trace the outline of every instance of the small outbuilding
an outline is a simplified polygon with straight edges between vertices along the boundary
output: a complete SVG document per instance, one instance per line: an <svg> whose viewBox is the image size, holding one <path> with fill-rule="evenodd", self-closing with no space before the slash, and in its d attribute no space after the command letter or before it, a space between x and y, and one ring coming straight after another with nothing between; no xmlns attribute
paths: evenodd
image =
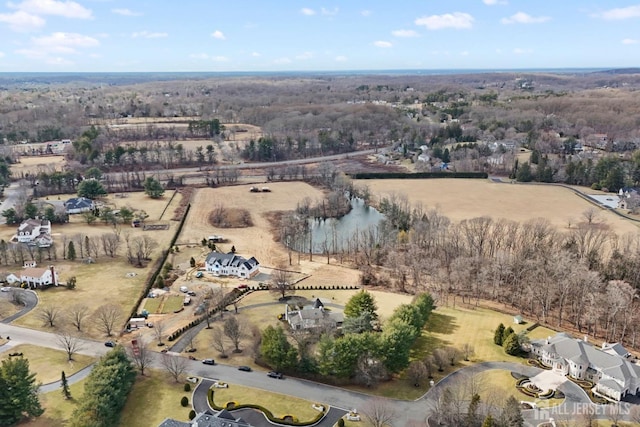
<svg viewBox="0 0 640 427"><path fill-rule="evenodd" d="M521 315L517 315L515 316L514 316L513 320L515 324L523 324L524 322L524 320L522 316Z"/></svg>

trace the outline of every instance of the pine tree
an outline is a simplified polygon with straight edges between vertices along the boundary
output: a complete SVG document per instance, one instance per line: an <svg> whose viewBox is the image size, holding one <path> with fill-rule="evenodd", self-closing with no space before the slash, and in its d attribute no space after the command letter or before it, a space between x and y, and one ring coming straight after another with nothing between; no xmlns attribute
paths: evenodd
<svg viewBox="0 0 640 427"><path fill-rule="evenodd" d="M61 381L62 393L65 398L67 400L71 398L71 394L65 372L63 371L62 370L61 377Z"/></svg>
<svg viewBox="0 0 640 427"><path fill-rule="evenodd" d="M472 397L467 411L466 418L466 425L471 426L476 425L476 419L478 416L478 410L480 402L480 397L476 392Z"/></svg>
<svg viewBox="0 0 640 427"><path fill-rule="evenodd" d="M193 258L195 257L191 257L190 260L190 265L191 267L195 267L196 263L195 259Z"/></svg>
<svg viewBox="0 0 640 427"><path fill-rule="evenodd" d="M70 241L68 245L67 254L67 259L72 261L76 259L76 252L75 248L74 243L73 241Z"/></svg>
<svg viewBox="0 0 640 427"><path fill-rule="evenodd" d="M0 426L11 426L22 420L25 415L31 417L38 417L44 412L40 404L38 397L38 386L35 380L35 373L30 372L28 360L20 357L3 360L0 369Z"/></svg>
<svg viewBox="0 0 640 427"><path fill-rule="evenodd" d="M505 328L505 327L501 322L498 327L495 331L494 338L494 343L497 345L502 346L503 340L503 336Z"/></svg>
<svg viewBox="0 0 640 427"><path fill-rule="evenodd" d="M504 425L512 427L522 427L524 424L524 420L521 411L519 402L511 395L506 401L501 417Z"/></svg>
<svg viewBox="0 0 640 427"><path fill-rule="evenodd" d="M512 327L510 326L504 330L502 337L503 346L509 336L515 333Z"/></svg>
<svg viewBox="0 0 640 427"><path fill-rule="evenodd" d="M512 355L518 355L520 351L520 345L519 343L517 334L513 333L512 334L508 336L504 342L504 349L507 354Z"/></svg>
<svg viewBox="0 0 640 427"><path fill-rule="evenodd" d="M495 427L495 423L493 418L491 415L487 415L482 425L482 427Z"/></svg>

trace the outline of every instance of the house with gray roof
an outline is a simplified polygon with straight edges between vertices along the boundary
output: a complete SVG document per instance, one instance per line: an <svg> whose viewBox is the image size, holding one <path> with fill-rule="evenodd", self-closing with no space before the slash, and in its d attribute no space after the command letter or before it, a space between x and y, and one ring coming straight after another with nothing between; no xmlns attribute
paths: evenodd
<svg viewBox="0 0 640 427"><path fill-rule="evenodd" d="M169 418L164 420L158 427L253 427L241 418L236 418L227 410L224 409L216 413L213 413L208 411L197 415L191 422L182 422Z"/></svg>
<svg viewBox="0 0 640 427"><path fill-rule="evenodd" d="M553 337L542 340L531 341L531 353L537 356L542 363L551 367L553 371L561 375L580 380L588 380L595 384L593 391L618 402L627 395L640 395L640 366L633 363L623 356L618 355L616 351L609 352L591 345L585 340L576 339L565 333L559 333Z"/></svg>
<svg viewBox="0 0 640 427"><path fill-rule="evenodd" d="M213 251L206 257L206 270L216 276L235 276L241 278L250 278L259 273L259 263L255 257L247 259L233 253L224 254L219 252Z"/></svg>
<svg viewBox="0 0 640 427"><path fill-rule="evenodd" d="M77 197L75 198L71 198L64 202L64 206L68 214L75 214L85 212L94 211L95 207L94 201L85 197Z"/></svg>
<svg viewBox="0 0 640 427"><path fill-rule="evenodd" d="M13 236L12 240L32 246L45 247L50 247L53 242L51 235L51 223L49 220L33 219L27 219L20 224L15 235Z"/></svg>
<svg viewBox="0 0 640 427"><path fill-rule="evenodd" d="M345 316L341 313L325 310L324 305L319 299L316 299L314 304L305 306L298 310L293 309L287 304L285 307L285 319L293 330L305 330L322 327L332 328L334 329L342 324Z"/></svg>

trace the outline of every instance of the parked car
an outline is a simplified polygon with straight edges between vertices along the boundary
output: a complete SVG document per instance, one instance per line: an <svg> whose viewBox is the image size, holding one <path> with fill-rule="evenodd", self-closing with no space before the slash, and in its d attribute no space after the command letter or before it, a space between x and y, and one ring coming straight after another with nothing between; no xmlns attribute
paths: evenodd
<svg viewBox="0 0 640 427"><path fill-rule="evenodd" d="M180 292L187 293L189 289L185 286L182 286L179 288Z"/></svg>
<svg viewBox="0 0 640 427"><path fill-rule="evenodd" d="M197 351L197 349L192 347L186 350L185 351L189 353L192 353Z"/></svg>
<svg viewBox="0 0 640 427"><path fill-rule="evenodd" d="M194 384L198 383L198 381L199 381L197 377L187 377L187 381Z"/></svg>
<svg viewBox="0 0 640 427"><path fill-rule="evenodd" d="M192 291L189 291L186 293L190 296L195 296L197 295L196 292Z"/></svg>
<svg viewBox="0 0 640 427"><path fill-rule="evenodd" d="M248 285L246 284L242 284L236 287L239 289L244 289L248 288Z"/></svg>
<svg viewBox="0 0 640 427"><path fill-rule="evenodd" d="M1 289L0 287L0 291L3 292L10 292L12 288L10 287L2 287Z"/></svg>
<svg viewBox="0 0 640 427"><path fill-rule="evenodd" d="M215 365L215 363L214 359L203 359L202 362L203 364L208 365Z"/></svg>
<svg viewBox="0 0 640 427"><path fill-rule="evenodd" d="M283 379L283 374L279 372L271 371L266 375L269 377L277 379Z"/></svg>
<svg viewBox="0 0 640 427"><path fill-rule="evenodd" d="M107 341L106 343L105 341L105 345L106 347L110 347L112 348L116 346L115 342L111 341Z"/></svg>
<svg viewBox="0 0 640 427"><path fill-rule="evenodd" d="M195 276L197 278L201 278L203 277L203 273L202 271L198 271Z"/></svg>
<svg viewBox="0 0 640 427"><path fill-rule="evenodd" d="M252 368L248 366L240 366L239 365L238 370L246 372L251 372L252 370Z"/></svg>

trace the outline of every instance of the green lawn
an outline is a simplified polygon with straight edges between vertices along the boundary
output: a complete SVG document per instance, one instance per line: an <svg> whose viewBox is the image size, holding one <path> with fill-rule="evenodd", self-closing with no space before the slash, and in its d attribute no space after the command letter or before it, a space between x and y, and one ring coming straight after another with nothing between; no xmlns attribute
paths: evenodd
<svg viewBox="0 0 640 427"><path fill-rule="evenodd" d="M144 309L148 311L151 314L155 314L157 313L159 308L162 301L162 298L147 298L145 303L144 305Z"/></svg>
<svg viewBox="0 0 640 427"><path fill-rule="evenodd" d="M67 401L62 394L61 390L56 390L39 396L42 407L46 410L43 415L36 419L20 425L31 427L38 427L61 426L71 419L71 414L78 404L82 399L85 380L70 385L71 399Z"/></svg>
<svg viewBox="0 0 640 427"><path fill-rule="evenodd" d="M164 299L164 305L162 309L162 314L167 313L172 313L178 310L183 307L184 300L184 296L170 296Z"/></svg>
<svg viewBox="0 0 640 427"><path fill-rule="evenodd" d="M275 417L282 417L286 415L291 415L298 418L300 422L314 419L320 413L311 407L314 402L294 397L252 388L231 384L230 383L228 388L218 388L214 389L214 402L220 406L225 406L227 402L233 401L239 404L248 403L260 405L271 411Z"/></svg>
<svg viewBox="0 0 640 427"><path fill-rule="evenodd" d="M44 384L60 380L62 371L65 371L66 376L68 377L94 362L96 359L90 356L75 354L72 361L68 361L68 356L64 351L27 344L20 344L0 354L0 360L7 358L9 353L23 353L23 357L29 360L30 370L36 374L36 380Z"/></svg>
<svg viewBox="0 0 640 427"><path fill-rule="evenodd" d="M139 375L128 398L121 418L120 427L158 426L166 418L172 418L182 421L187 421L189 412L191 408L192 391L184 392L184 382L177 383L164 372L157 370L147 370L144 377ZM180 405L180 399L186 395L189 399L189 405L185 408ZM192 384L192 390L196 387Z"/></svg>

